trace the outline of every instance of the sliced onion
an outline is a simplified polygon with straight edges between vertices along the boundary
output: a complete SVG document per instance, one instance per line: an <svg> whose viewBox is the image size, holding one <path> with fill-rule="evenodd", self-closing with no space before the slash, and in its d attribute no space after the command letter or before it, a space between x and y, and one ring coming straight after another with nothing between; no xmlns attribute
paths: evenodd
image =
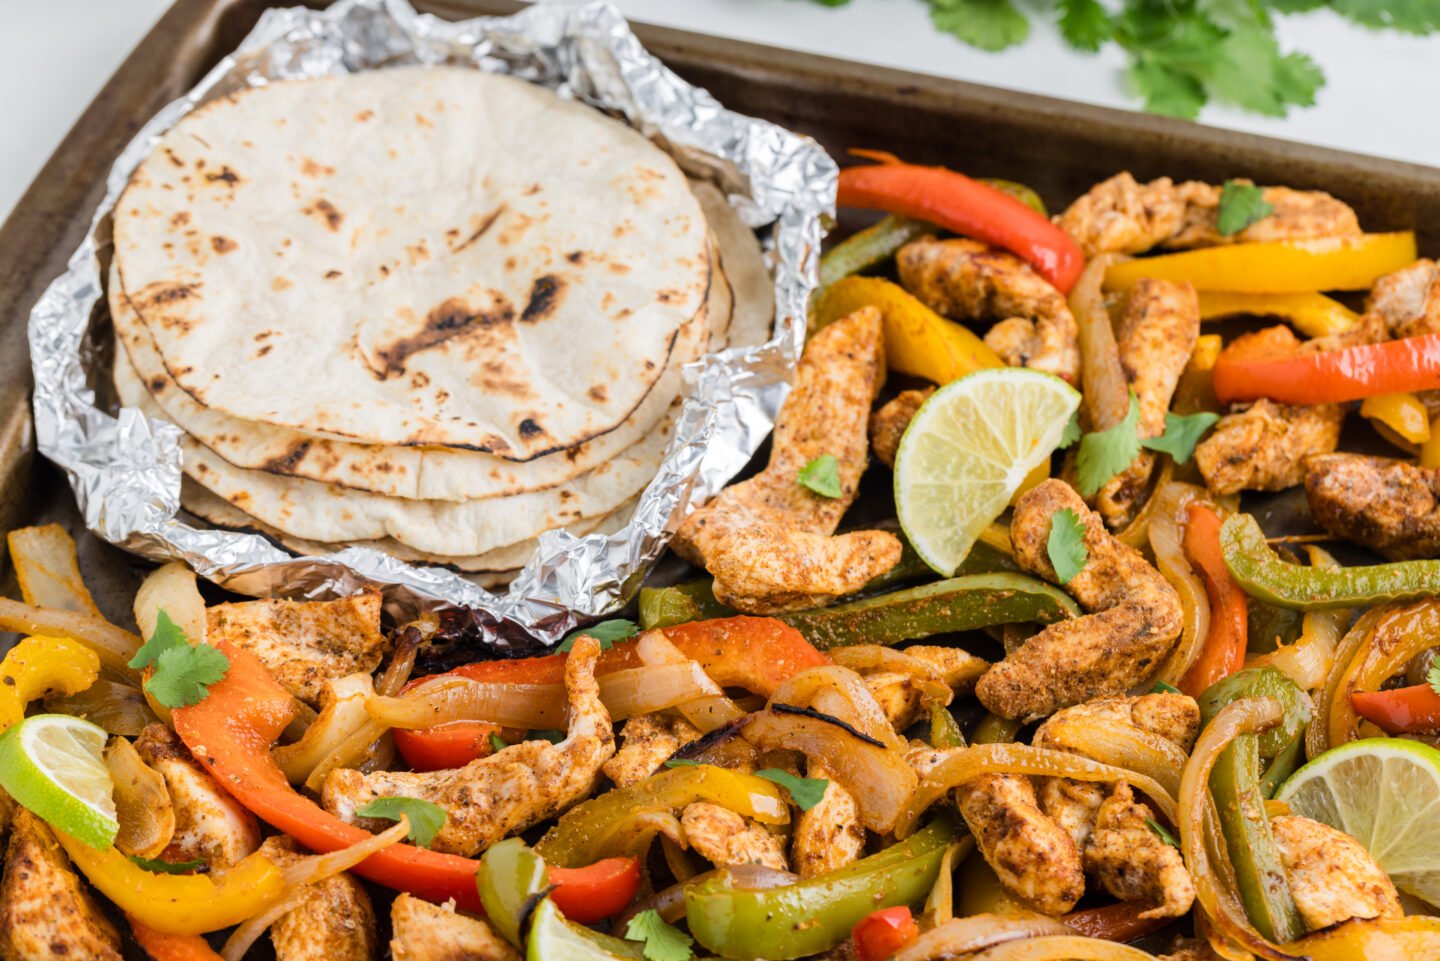
<svg viewBox="0 0 1440 961"><path fill-rule="evenodd" d="M142 644L138 636L114 625L97 615L37 607L8 598L0 597L0 629L28 635L65 637L83 644L95 651L102 663L129 678L139 677L137 672L127 666Z"/></svg>
<svg viewBox="0 0 1440 961"><path fill-rule="evenodd" d="M1413 658L1433 646L1440 635L1440 600L1427 599L1386 609L1342 665L1337 658L1338 671L1328 710L1328 735L1331 748L1366 735L1360 728L1361 720L1352 705L1350 695L1358 691L1376 691L1389 678L1403 673Z"/></svg>
<svg viewBox="0 0 1440 961"><path fill-rule="evenodd" d="M322 710L300 739L294 743L276 748L271 754L292 785L305 782L317 765L357 731L371 723L371 719L366 710L366 700L374 695L372 678L368 673L359 672L326 682Z"/></svg>
<svg viewBox="0 0 1440 961"><path fill-rule="evenodd" d="M1172 481L1175 468L1173 458L1164 458L1159 473L1150 489L1150 495L1131 521L1124 529L1115 534L1116 538L1134 549L1143 551L1149 544L1149 526L1159 510L1160 503L1156 495L1164 486Z"/></svg>
<svg viewBox="0 0 1440 961"><path fill-rule="evenodd" d="M643 663L652 667L663 665L695 665L707 683L708 694L676 705L676 709L692 724L704 732L716 730L743 718L745 714L704 671L700 665L687 657L659 631L649 631L641 635L636 646L637 654Z"/></svg>
<svg viewBox="0 0 1440 961"><path fill-rule="evenodd" d="M405 840L409 830L409 818L403 814L394 826L370 838L328 854L305 856L281 868L287 884L281 897L272 905L237 927L226 941L220 953L226 961L241 961L250 948L269 927L299 905L304 899L306 886L329 878L353 867L377 852Z"/></svg>
<svg viewBox="0 0 1440 961"><path fill-rule="evenodd" d="M812 709L840 720L867 736L881 742L891 750L904 751L907 745L896 733L887 716L862 678L855 671L837 664L808 669L795 675L781 685L772 696L771 703Z"/></svg>
<svg viewBox="0 0 1440 961"><path fill-rule="evenodd" d="M122 737L111 737L104 750L104 761L112 780L112 794L119 828L113 844L125 855L153 858L159 855L171 841L175 830L176 820L170 795L163 776L145 764L130 741Z"/></svg>
<svg viewBox="0 0 1440 961"><path fill-rule="evenodd" d="M1204 492L1190 485L1172 482L1160 486L1152 497L1155 507L1149 526L1148 536L1158 569L1179 595L1182 609L1182 630L1180 639L1158 672L1157 678L1173 686L1179 682L1198 658L1209 632L1210 610L1208 598L1201 580L1191 567L1183 552L1181 519L1191 500Z"/></svg>
<svg viewBox="0 0 1440 961"><path fill-rule="evenodd" d="M676 759L688 760L733 770L753 770L759 767L759 751L744 735L744 719L710 732L682 747L672 756Z"/></svg>
<svg viewBox="0 0 1440 961"><path fill-rule="evenodd" d="M857 672L868 671L883 671L903 674L911 678L925 703L948 705L953 698L953 692L940 673L934 666L904 652L880 645L862 644L834 649L829 654L836 664Z"/></svg>
<svg viewBox="0 0 1440 961"><path fill-rule="evenodd" d="M1220 848L1218 827L1208 786L1211 772L1221 752L1239 735L1256 733L1274 726L1283 719L1283 708L1274 698L1240 698L1222 709L1200 734L1182 778L1176 818L1172 820L1181 833L1181 847L1186 866L1195 882L1197 905L1219 934L1236 945L1263 958L1284 959L1288 954L1259 933L1250 922L1231 885L1221 883L1216 863L1221 858L1212 858L1211 847Z"/></svg>
<svg viewBox="0 0 1440 961"><path fill-rule="evenodd" d="M973 957L971 961L1157 961L1154 955L1131 946L1114 942L1074 935L1040 937L1021 941L1012 941L989 949Z"/></svg>
<svg viewBox="0 0 1440 961"><path fill-rule="evenodd" d="M934 961L965 956L1006 942L1049 936L1061 936L1074 933L1059 921L1034 912L1011 912L978 914L951 920L928 931L893 955L890 961Z"/></svg>
<svg viewBox="0 0 1440 961"><path fill-rule="evenodd" d="M894 832L899 839L908 836L924 812L952 789L985 774L1022 774L1036 776L1061 777L1094 782L1126 782L1149 797L1168 821L1175 823L1176 801L1164 787L1150 776L1060 751L1019 744L993 743L953 749L918 785L894 823Z"/></svg>
<svg viewBox="0 0 1440 961"><path fill-rule="evenodd" d="M199 592L194 572L180 562L170 562L150 573L141 584L136 593L133 605L134 615L142 637L149 638L155 631L160 611L164 611L170 620L183 631L192 644L200 644L205 641L207 621L205 603Z"/></svg>
<svg viewBox="0 0 1440 961"><path fill-rule="evenodd" d="M888 833L896 823L896 818L917 783L917 777L901 752L878 744L834 718L782 704L773 704L768 708L751 716L745 727L746 737L761 750L785 749L799 751L808 757L822 761L835 780L851 794L857 805L859 821L876 833Z"/></svg>
<svg viewBox="0 0 1440 961"><path fill-rule="evenodd" d="M1377 607L1365 611L1354 623L1341 639L1337 647L1330 671L1323 686L1317 695L1316 710L1306 733L1306 754L1313 759L1341 742L1332 739L1332 730L1339 729L1342 737L1346 728L1343 716L1338 723L1332 723L1332 714L1349 710L1348 695L1343 698L1344 704L1340 703L1342 682L1359 652L1373 633L1386 609Z"/></svg>
<svg viewBox="0 0 1440 961"><path fill-rule="evenodd" d="M149 724L158 722L156 714L150 709L142 692L135 686L101 678L97 680L86 689L71 695L49 695L44 700L46 711L79 717L99 726L110 734L136 738Z"/></svg>
<svg viewBox="0 0 1440 961"><path fill-rule="evenodd" d="M1051 722L1045 731L1046 745L1069 750L1102 763L1145 775L1159 783L1172 796L1178 792L1182 771L1189 758L1182 748L1163 737L1134 727L1093 718L1078 718L1070 722L1062 717L1058 723Z"/></svg>
<svg viewBox="0 0 1440 961"><path fill-rule="evenodd" d="M384 672L375 684L375 692L387 696L398 695L411 677L420 647L424 644L427 636L417 625L412 624L400 631L391 659Z"/></svg>
<svg viewBox="0 0 1440 961"><path fill-rule="evenodd" d="M954 906L953 889L953 874L957 863L964 860L972 851L975 843L973 836L967 836L949 846L942 858L936 882L926 900L923 913L929 927L937 927L950 921L953 917Z"/></svg>
<svg viewBox="0 0 1440 961"><path fill-rule="evenodd" d="M101 616L80 574L75 542L64 528L56 524L13 529L7 536L7 545L25 603L39 607Z"/></svg>
<svg viewBox="0 0 1440 961"><path fill-rule="evenodd" d="M1103 290L1103 278L1116 257L1106 252L1089 261L1069 294L1069 305L1076 322L1081 359L1082 403L1089 431L1101 431L1123 421L1129 409L1129 382L1120 361L1113 325Z"/></svg>
<svg viewBox="0 0 1440 961"><path fill-rule="evenodd" d="M337 745L315 765L304 781L304 787L315 793L320 793L326 779L332 771L341 768L360 767L377 741L388 733L388 727L382 723L371 719L368 723L356 729Z"/></svg>

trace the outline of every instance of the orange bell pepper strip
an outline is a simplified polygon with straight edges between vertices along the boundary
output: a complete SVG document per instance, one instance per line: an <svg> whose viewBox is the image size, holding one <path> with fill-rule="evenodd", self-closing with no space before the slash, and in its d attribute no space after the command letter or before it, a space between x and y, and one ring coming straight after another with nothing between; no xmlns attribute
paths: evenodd
<svg viewBox="0 0 1440 961"><path fill-rule="evenodd" d="M1360 317L1340 302L1319 293L1260 294L1219 291L1202 291L1198 293L1201 321L1238 315L1284 318L1304 335L1314 338L1332 335L1354 328Z"/></svg>
<svg viewBox="0 0 1440 961"><path fill-rule="evenodd" d="M638 859L630 857L616 857L602 860L582 868L567 868L551 865L546 870L548 880L555 886L549 897L566 918L584 924L591 924L620 913L633 899L641 884L641 873Z"/></svg>
<svg viewBox="0 0 1440 961"><path fill-rule="evenodd" d="M222 961L221 956L215 952L204 938L198 935L179 935L162 932L150 927L132 916L126 916L135 940L153 961Z"/></svg>
<svg viewBox="0 0 1440 961"><path fill-rule="evenodd" d="M1426 733L1440 731L1440 695L1428 683L1381 691L1367 692L1353 692L1350 696L1351 705L1357 714L1375 724L1391 736L1410 733Z"/></svg>
<svg viewBox="0 0 1440 961"><path fill-rule="evenodd" d="M1304 355L1250 359L1223 352L1213 373L1216 397L1225 403L1265 398L1289 404L1341 403L1383 394L1423 391L1440 388L1440 334L1425 335Z"/></svg>
<svg viewBox="0 0 1440 961"><path fill-rule="evenodd" d="M422 730L391 729L395 745L402 758L412 770L425 772L457 768L493 753L492 736L499 736L502 727L487 722L477 721L455 721Z"/></svg>
<svg viewBox="0 0 1440 961"><path fill-rule="evenodd" d="M920 934L920 929L908 906L902 905L875 911L860 920L852 930L858 961L884 961L918 938Z"/></svg>
<svg viewBox="0 0 1440 961"><path fill-rule="evenodd" d="M1261 294L1309 293L1327 290L1368 290L1380 277L1414 263L1418 254L1413 231L1310 240L1230 244L1126 261L1108 268L1105 285L1108 290L1127 290L1143 277L1190 283L1198 290Z"/></svg>
<svg viewBox="0 0 1440 961"><path fill-rule="evenodd" d="M1087 937L1125 943L1137 940L1163 928L1174 919L1138 917L1145 906L1129 902L1117 902L1102 907L1073 911L1060 918L1061 922Z"/></svg>
<svg viewBox="0 0 1440 961"><path fill-rule="evenodd" d="M1183 542L1183 551L1201 575L1211 607L1210 628L1199 656L1177 685L1183 693L1196 697L1212 684L1243 667L1247 638L1247 607L1246 596L1225 565L1220 539L1221 519L1216 511L1207 505L1198 502L1190 504Z"/></svg>
<svg viewBox="0 0 1440 961"><path fill-rule="evenodd" d="M1084 253L1065 232L1015 197L949 169L908 164L884 152L855 150L853 154L879 161L875 165L846 167L839 175L837 206L880 210L918 219L1007 250L1024 259L1061 292L1068 293L1084 267Z"/></svg>

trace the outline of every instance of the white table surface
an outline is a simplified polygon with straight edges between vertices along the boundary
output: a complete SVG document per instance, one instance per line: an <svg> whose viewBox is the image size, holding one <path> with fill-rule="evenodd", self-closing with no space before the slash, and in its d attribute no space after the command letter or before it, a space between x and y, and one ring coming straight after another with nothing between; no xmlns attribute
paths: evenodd
<svg viewBox="0 0 1440 961"><path fill-rule="evenodd" d="M831 10L809 0L616 0L633 19L1116 107L1133 108L1124 86L1124 54L1112 47L1093 57L1066 49L1052 27L1035 16L1031 39L1022 47L994 55L978 51L931 29L922 0L853 0L845 7ZM1329 78L1314 108L1294 111L1285 119L1259 117L1220 107L1207 107L1201 119L1214 125L1440 166L1440 124L1434 99L1440 87L1440 37L1420 38L1357 29L1325 10L1281 19L1281 47L1309 51ZM0 219L6 215L86 105L168 5L168 0L0 0Z"/></svg>

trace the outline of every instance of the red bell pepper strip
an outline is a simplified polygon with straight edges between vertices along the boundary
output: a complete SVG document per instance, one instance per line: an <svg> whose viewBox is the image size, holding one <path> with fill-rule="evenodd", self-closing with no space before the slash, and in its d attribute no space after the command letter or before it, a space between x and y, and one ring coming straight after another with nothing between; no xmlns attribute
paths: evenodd
<svg viewBox="0 0 1440 961"><path fill-rule="evenodd" d="M1440 731L1440 695L1428 683L1375 692L1355 692L1350 695L1351 704L1356 713L1375 724L1390 735L1433 732Z"/></svg>
<svg viewBox="0 0 1440 961"><path fill-rule="evenodd" d="M1127 902L1117 902L1106 906L1070 912L1059 919L1066 925L1087 937L1125 943L1137 940L1156 931L1172 922L1172 918L1143 918L1139 917L1145 905Z"/></svg>
<svg viewBox="0 0 1440 961"><path fill-rule="evenodd" d="M550 894L551 900L568 919L585 924L591 924L619 913L632 901L642 881L638 858L618 857L602 860L583 868L547 867L547 878L555 887Z"/></svg>
<svg viewBox="0 0 1440 961"><path fill-rule="evenodd" d="M491 723L476 721L456 721L421 730L392 729L392 733L397 751L412 770L426 772L462 767L473 760L493 754L492 736L500 734L501 727Z"/></svg>
<svg viewBox="0 0 1440 961"><path fill-rule="evenodd" d="M1211 607L1210 627L1199 656L1178 684L1182 692L1195 698L1212 684L1242 668L1247 644L1247 605L1246 596L1225 565L1220 539L1222 521L1214 509L1202 503L1192 503L1188 509L1188 520L1183 540L1184 553L1200 572Z"/></svg>
<svg viewBox="0 0 1440 961"><path fill-rule="evenodd" d="M875 209L923 220L1010 251L1029 263L1062 293L1068 293L1084 267L1085 257L1076 243L1060 228L1016 198L950 169L909 164L887 153L855 150L853 154L880 161L876 165L847 167L840 172L837 206Z"/></svg>
<svg viewBox="0 0 1440 961"><path fill-rule="evenodd" d="M861 919L852 930L858 961L884 961L918 938L920 934L919 926L912 916L910 908L902 905L878 910Z"/></svg>
<svg viewBox="0 0 1440 961"><path fill-rule="evenodd" d="M1440 388L1440 334L1427 334L1392 341L1287 357L1245 359L1222 352L1214 368L1213 380L1216 397L1223 403L1267 398L1278 402L1296 404L1341 403L1383 394L1415 392Z"/></svg>
<svg viewBox="0 0 1440 961"><path fill-rule="evenodd" d="M204 937L197 935L180 935L157 931L134 918L127 916L135 941L153 961L222 961L221 956L212 949Z"/></svg>

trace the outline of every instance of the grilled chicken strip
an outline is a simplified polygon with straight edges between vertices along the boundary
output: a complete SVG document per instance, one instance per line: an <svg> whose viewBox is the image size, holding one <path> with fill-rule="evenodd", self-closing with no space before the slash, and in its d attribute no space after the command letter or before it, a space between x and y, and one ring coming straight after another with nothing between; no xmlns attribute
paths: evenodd
<svg viewBox="0 0 1440 961"><path fill-rule="evenodd" d="M955 320L998 320L983 339L1009 366L1022 366L1055 374L1073 384L1078 383L1080 364L1078 328L1064 296L1019 257L972 240L924 238L903 246L895 258L903 286L936 311Z"/></svg>
<svg viewBox="0 0 1440 961"><path fill-rule="evenodd" d="M1422 259L1409 266L1377 280L1366 302L1366 314L1381 317L1391 336L1400 338L1440 332L1440 265L1429 259Z"/></svg>
<svg viewBox="0 0 1440 961"><path fill-rule="evenodd" d="M1196 447L1194 458L1211 491L1223 495L1249 490L1277 491L1298 485L1304 479L1306 455L1333 452L1338 446L1345 409L1339 404L1287 405L1262 399L1242 410L1222 417L1209 436Z"/></svg>
<svg viewBox="0 0 1440 961"><path fill-rule="evenodd" d="M682 717L659 714L650 714L634 717L626 721L621 730L621 745L614 755L602 765L603 773L619 788L624 788L643 780L655 773L667 759L682 747L701 737L701 731Z"/></svg>
<svg viewBox="0 0 1440 961"><path fill-rule="evenodd" d="M4 961L52 961L63 958L90 961L122 961L120 935L80 880L48 828L42 821L24 809L17 809L12 825L4 872L0 887L0 958Z"/></svg>
<svg viewBox="0 0 1440 961"><path fill-rule="evenodd" d="M1307 458L1304 483L1312 514L1328 532L1371 548L1394 560L1440 557L1440 471L1397 460L1344 453L1330 453Z"/></svg>
<svg viewBox="0 0 1440 961"><path fill-rule="evenodd" d="M980 852L1004 886L1046 914L1059 915L1071 910L1084 892L1084 876L1081 855L1069 833L1041 811L1031 780L1023 775L986 774L955 789L953 793L962 816L975 838Z"/></svg>
<svg viewBox="0 0 1440 961"><path fill-rule="evenodd" d="M346 871L306 887L303 898L297 906L278 920L269 931L277 961L370 961L378 955L378 944L374 911L364 887ZM302 856L294 842L283 836L273 836L262 844L261 851L275 863L283 867L296 861Z"/></svg>
<svg viewBox="0 0 1440 961"><path fill-rule="evenodd" d="M1142 439L1163 435L1171 400L1200 332L1199 302L1191 284L1144 278L1131 291L1117 339L1120 362L1136 398L1139 412L1138 434ZM1112 531L1125 527L1134 517L1144 499L1156 461L1156 454L1143 449L1130 466L1104 484L1094 498L1095 507Z"/></svg>
<svg viewBox="0 0 1440 961"><path fill-rule="evenodd" d="M372 823L356 815L357 809L378 798L395 796L416 797L444 807L448 819L431 843L434 850L471 856L508 836L554 816L591 794L603 763L615 753L611 719L599 697L594 669L600 646L592 637L580 636L564 665L569 717L567 739L557 744L530 739L456 769L428 772L362 772L352 769L336 769L325 781L321 801L328 811L351 823Z"/></svg>
<svg viewBox="0 0 1440 961"><path fill-rule="evenodd" d="M1084 867L1095 875L1107 892L1121 900L1154 905L1138 913L1140 918L1171 918L1184 916L1190 909L1196 896L1194 882L1185 866L1181 852L1163 841L1150 826L1156 815L1149 806L1135 799L1132 789L1126 782L1118 782L1099 808L1092 837L1084 852Z"/></svg>
<svg viewBox="0 0 1440 961"><path fill-rule="evenodd" d="M519 952L492 929L487 922L455 913L453 901L443 905L436 905L402 892L393 901L391 911L392 935L390 950L393 961L522 961Z"/></svg>
<svg viewBox="0 0 1440 961"><path fill-rule="evenodd" d="M831 777L822 762L810 761L807 768L807 777L828 780L824 796L819 803L799 813L795 821L790 853L794 871L803 879L825 874L854 862L864 855L866 835L853 797Z"/></svg>
<svg viewBox="0 0 1440 961"><path fill-rule="evenodd" d="M163 857L176 862L203 860L214 871L232 866L256 850L261 842L259 826L253 814L241 805L196 761L176 735L164 724L147 725L135 742L136 751L145 763L164 777L175 815L175 831Z"/></svg>
<svg viewBox="0 0 1440 961"><path fill-rule="evenodd" d="M212 644L222 640L255 653L281 684L295 696L313 706L319 703L324 681L360 671L373 673L386 651L386 639L380 630L381 594L373 590L332 601L297 601L269 599L217 605L207 608L207 636Z"/></svg>
<svg viewBox="0 0 1440 961"><path fill-rule="evenodd" d="M1016 561L1022 569L1053 582L1057 580L1046 549L1053 514L1065 508L1073 509L1085 527L1084 543L1089 556L1082 570L1065 586L1087 612L1086 616L1049 625L989 670L978 681L975 694L988 709L1006 718L1038 719L1066 707L1099 697L1119 694L1147 679L1179 637L1182 613L1177 593L1141 555L1109 534L1099 516L1087 508L1078 494L1062 481L1050 479L1023 495L1016 504L1010 530Z"/></svg>
<svg viewBox="0 0 1440 961"><path fill-rule="evenodd" d="M884 379L884 356L880 312L869 306L820 330L808 345L796 371L794 387L782 407L774 429L770 462L761 474L727 488L681 523L672 545L683 557L706 567L715 578L714 590L718 600L747 613L766 614L827 604L893 567L902 553L898 539L884 531L859 531L836 537L831 536L854 498L868 459L867 417ZM798 482L799 473L809 463L827 453L837 460L841 497L821 497Z"/></svg>
<svg viewBox="0 0 1440 961"><path fill-rule="evenodd" d="M1353 918L1397 918L1403 915L1397 891L1387 875L1375 863L1363 846L1352 837L1319 822L1301 816L1279 816L1271 819L1271 826L1291 893L1301 916L1312 931Z"/></svg>
<svg viewBox="0 0 1440 961"><path fill-rule="evenodd" d="M1129 172L1122 172L1095 186L1054 219L1081 247L1089 258L1105 252L1140 253L1158 246L1177 249L1211 246L1228 243L1308 239L1359 234L1361 230L1354 210L1326 193L1277 187L1264 188L1264 199L1275 208L1273 212L1230 237L1220 235L1217 223L1221 187L1193 181L1176 184L1167 176L1140 185Z"/></svg>
<svg viewBox="0 0 1440 961"><path fill-rule="evenodd" d="M783 839L758 824L749 822L741 815L724 807L706 802L694 802L685 807L680 822L688 847L717 866L758 864L778 870L787 870Z"/></svg>
<svg viewBox="0 0 1440 961"><path fill-rule="evenodd" d="M933 387L920 390L905 390L882 406L871 416L869 428L872 451L877 459L888 467L893 467L901 438L916 413L933 392Z"/></svg>

